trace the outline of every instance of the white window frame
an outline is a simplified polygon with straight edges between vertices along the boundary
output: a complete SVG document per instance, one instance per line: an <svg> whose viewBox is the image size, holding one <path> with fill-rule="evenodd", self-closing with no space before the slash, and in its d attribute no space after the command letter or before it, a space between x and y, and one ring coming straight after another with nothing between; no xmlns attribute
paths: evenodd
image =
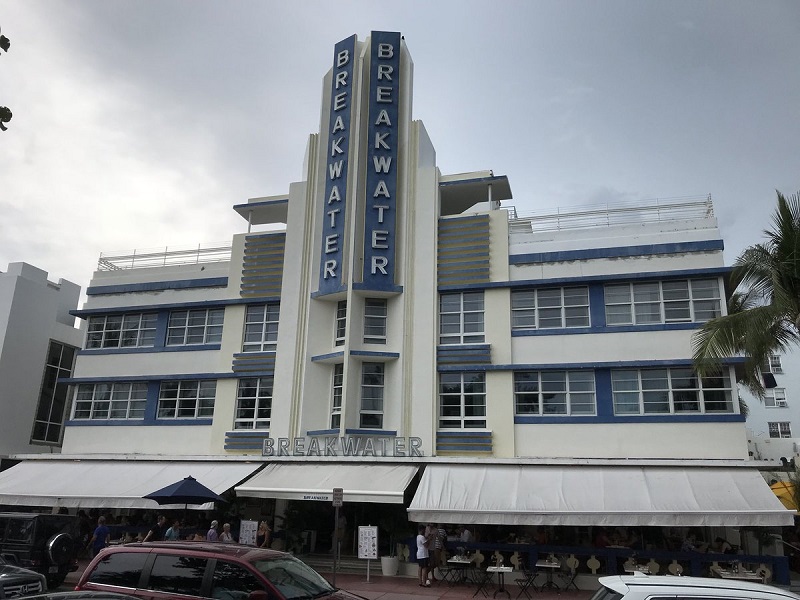
<svg viewBox="0 0 800 600"><path fill-rule="evenodd" d="M148 384L144 382L115 382L111 383L100 383L80 384L76 386L72 416L73 420L143 420L145 415Z"/></svg>
<svg viewBox="0 0 800 600"><path fill-rule="evenodd" d="M735 413L733 389L729 371L725 370L721 374L700 379L689 367L626 369L612 369L611 374L613 408L615 416L705 414L731 414ZM719 394L723 395L722 403L728 408L724 410L714 409L715 405L720 404ZM657 410L659 406L668 410ZM637 410L630 410L634 405ZM686 385L687 380L693 384Z"/></svg>
<svg viewBox="0 0 800 600"><path fill-rule="evenodd" d="M714 278L694 278L696 279L617 283L605 285L604 302L607 326L641 325L704 322L721 315L721 306L719 280ZM678 290L681 284L685 285L685 290ZM682 316L675 316L679 310Z"/></svg>
<svg viewBox="0 0 800 600"><path fill-rule="evenodd" d="M256 305L248 305L246 310L244 334L242 352L276 352L277 345L278 329L280 313L280 303L267 303Z"/></svg>
<svg viewBox="0 0 800 600"><path fill-rule="evenodd" d="M768 432L770 438L792 438L791 430L790 422L783 421L781 422L768 422Z"/></svg>
<svg viewBox="0 0 800 600"><path fill-rule="evenodd" d="M57 445L61 443L62 439L66 409L68 405L69 386L65 383L59 383L57 379L71 377L75 358L79 348L54 340L49 340L48 349L39 396L31 433L31 443L46 445Z"/></svg>
<svg viewBox="0 0 800 600"><path fill-rule="evenodd" d="M237 388L237 403L234 418L234 430L270 430L274 377L256 377L254 378L243 378L239 380Z"/></svg>
<svg viewBox="0 0 800 600"><path fill-rule="evenodd" d="M439 327L440 334L439 341L440 345L464 344L485 343L485 304L484 291L444 293L440 294L439 313L440 322Z"/></svg>
<svg viewBox="0 0 800 600"><path fill-rule="evenodd" d="M361 366L361 381L360 398L359 427L363 429L383 429L384 411L385 369L385 364L378 362L363 362Z"/></svg>
<svg viewBox="0 0 800 600"><path fill-rule="evenodd" d="M487 425L487 406L486 377L485 372L444 372L439 374L439 412L438 425L439 429L485 429Z"/></svg>
<svg viewBox="0 0 800 600"><path fill-rule="evenodd" d="M783 372L781 361L781 356L776 354L770 354L768 358L762 366L761 368L762 372L766 372L776 374L782 374Z"/></svg>
<svg viewBox="0 0 800 600"><path fill-rule="evenodd" d="M331 411L330 425L331 429L341 429L341 421L343 394L344 374L344 363L336 363L332 372L331 399Z"/></svg>
<svg viewBox="0 0 800 600"><path fill-rule="evenodd" d="M371 344L380 344L385 345L387 340L388 304L386 298L365 298L364 305L364 331L363 342Z"/></svg>
<svg viewBox="0 0 800 600"><path fill-rule="evenodd" d="M131 313L96 316L89 317L88 322L85 349L117 348L154 347L158 313Z"/></svg>
<svg viewBox="0 0 800 600"><path fill-rule="evenodd" d="M184 346L214 344L221 343L224 318L224 308L210 308L208 309L190 309L174 310L170 312L167 333L167 346Z"/></svg>
<svg viewBox="0 0 800 600"><path fill-rule="evenodd" d="M764 402L764 406L768 408L785 408L789 406L786 397L785 388L773 388L765 390Z"/></svg>
<svg viewBox="0 0 800 600"><path fill-rule="evenodd" d="M596 416L596 398L594 372L590 371L572 370L574 371L518 371L514 373L515 412L516 416Z"/></svg>
<svg viewBox="0 0 800 600"><path fill-rule="evenodd" d="M513 290L511 294L512 320L512 330L541 330L590 327L590 317L589 290L588 286L571 286L556 288L540 288ZM557 301L553 303L557 294Z"/></svg>
<svg viewBox="0 0 800 600"><path fill-rule="evenodd" d="M346 334L347 308L347 301L345 300L337 302L334 337L334 346L340 346L345 344Z"/></svg>
<svg viewBox="0 0 800 600"><path fill-rule="evenodd" d="M181 380L177 381L162 381L160 387L157 414L157 419L170 420L207 419L213 418L216 390L216 380Z"/></svg>

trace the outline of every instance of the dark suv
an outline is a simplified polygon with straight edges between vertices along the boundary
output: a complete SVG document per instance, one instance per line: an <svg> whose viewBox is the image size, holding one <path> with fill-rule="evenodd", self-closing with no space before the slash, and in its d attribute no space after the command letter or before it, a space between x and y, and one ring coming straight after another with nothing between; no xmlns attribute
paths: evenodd
<svg viewBox="0 0 800 600"><path fill-rule="evenodd" d="M49 587L56 587L62 583L69 572L77 570L77 555L78 525L76 517L67 515L23 513L0 513L0 554L8 563L38 572L45 576Z"/></svg>
<svg viewBox="0 0 800 600"><path fill-rule="evenodd" d="M360 597L333 588L320 574L291 554L243 545L186 541L176 542L138 543L105 548L93 560L85 570L75 589L119 592L150 600L164 599L195 600L202 598L225 600L299 600L326 599L353 600Z"/></svg>

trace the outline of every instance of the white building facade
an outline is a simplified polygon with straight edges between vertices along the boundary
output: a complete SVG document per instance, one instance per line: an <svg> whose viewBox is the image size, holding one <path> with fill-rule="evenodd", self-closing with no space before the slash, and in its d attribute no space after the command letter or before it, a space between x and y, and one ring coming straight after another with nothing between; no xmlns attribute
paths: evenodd
<svg viewBox="0 0 800 600"><path fill-rule="evenodd" d="M190 473L220 493L233 486L240 497L330 501L333 488L343 488L345 502L405 503L411 521L491 524L729 526L791 524L791 519L748 459L748 445L731 360L720 375L700 380L691 369L691 336L703 322L725 312L723 243L709 198L663 201L631 206L574 209L564 214L517 216L508 179L488 171L443 176L423 124L412 119L412 62L400 33L374 32L363 42L352 36L335 45L332 70L324 77L320 132L309 137L303 181L292 183L285 195L257 198L233 208L247 220L247 232L234 235L231 247L102 258L78 315L87 322L87 336L69 383L74 391L62 449L72 463L30 459L0 480L0 500L68 506L149 506L139 493ZM75 480L93 468L94 489L20 488L21 476L69 467Z"/></svg>
<svg viewBox="0 0 800 600"><path fill-rule="evenodd" d="M3 418L0 424L0 457L5 461L9 457L20 453L59 452L68 403L68 385L57 380L71 376L76 353L82 346L83 332L74 327L75 317L69 314L79 306L80 286L62 279L57 282L48 281L48 273L27 263L9 263L6 271L0 271L0 404L3 410Z"/></svg>

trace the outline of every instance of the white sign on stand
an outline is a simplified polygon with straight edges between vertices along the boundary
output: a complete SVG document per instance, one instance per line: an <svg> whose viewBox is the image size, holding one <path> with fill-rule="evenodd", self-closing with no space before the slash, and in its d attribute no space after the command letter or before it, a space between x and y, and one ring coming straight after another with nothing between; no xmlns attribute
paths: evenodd
<svg viewBox="0 0 800 600"><path fill-rule="evenodd" d="M240 522L239 541L240 544L254 546L256 545L256 538L258 526L258 521L243 520Z"/></svg>
<svg viewBox="0 0 800 600"><path fill-rule="evenodd" d="M370 560L377 559L378 555L378 526L358 526L358 559L367 559L367 582L370 582Z"/></svg>
<svg viewBox="0 0 800 600"><path fill-rule="evenodd" d="M359 526L358 531L358 559L378 559L378 526Z"/></svg>

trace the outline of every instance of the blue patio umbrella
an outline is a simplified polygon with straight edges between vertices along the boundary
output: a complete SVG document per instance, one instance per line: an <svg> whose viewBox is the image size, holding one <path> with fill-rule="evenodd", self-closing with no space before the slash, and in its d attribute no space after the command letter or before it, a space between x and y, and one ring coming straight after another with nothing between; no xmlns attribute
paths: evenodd
<svg viewBox="0 0 800 600"><path fill-rule="evenodd" d="M188 476L182 480L148 494L142 497L156 501L159 505L172 504L204 504L210 502L227 502L226 500L196 480L195 478Z"/></svg>

